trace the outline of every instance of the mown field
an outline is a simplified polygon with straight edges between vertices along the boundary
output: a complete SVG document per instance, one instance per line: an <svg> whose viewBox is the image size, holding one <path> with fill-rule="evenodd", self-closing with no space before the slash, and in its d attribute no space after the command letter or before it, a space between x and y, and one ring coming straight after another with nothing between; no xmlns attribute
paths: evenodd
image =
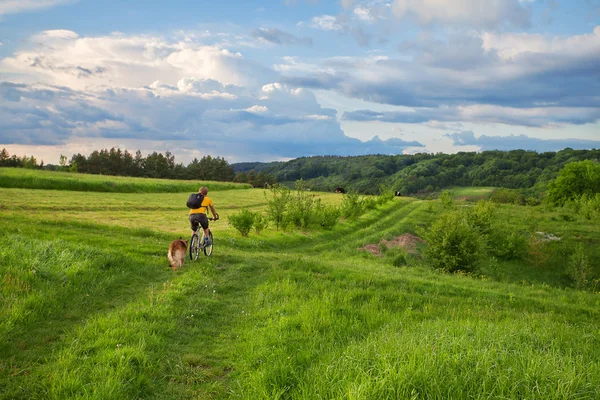
<svg viewBox="0 0 600 400"><path fill-rule="evenodd" d="M243 238L227 224L227 216L245 207L258 211L266 209L265 190L211 190L221 220L211 224L216 239L213 257L189 261L175 274L168 266L166 254L170 240L189 236L185 193L103 193L2 188L0 198L0 399L343 399L457 399L468 398L525 399L600 399L600 288L579 291L569 287L561 261L569 243L583 243L591 260L600 258L600 228L586 219L565 220L558 211L508 205L499 206L498 213L516 226L535 223L538 230L560 236L563 241L549 244L547 257L534 266L509 261L484 266L481 274L472 276L444 274L431 270L416 257L406 266L396 267L387 256L377 257L358 248L426 227L442 212L435 202L401 198L372 210L355 222L342 221L330 232L275 232L274 228ZM340 204L341 196L328 193L316 193L326 204Z"/></svg>
<svg viewBox="0 0 600 400"><path fill-rule="evenodd" d="M32 170L21 168L0 168L0 188L17 188L101 192L132 193L172 193L197 191L200 186L210 186L215 190L247 189L251 185L223 182L205 181L207 182L143 178L121 177L86 174L75 174L67 172L60 172L40 170Z"/></svg>

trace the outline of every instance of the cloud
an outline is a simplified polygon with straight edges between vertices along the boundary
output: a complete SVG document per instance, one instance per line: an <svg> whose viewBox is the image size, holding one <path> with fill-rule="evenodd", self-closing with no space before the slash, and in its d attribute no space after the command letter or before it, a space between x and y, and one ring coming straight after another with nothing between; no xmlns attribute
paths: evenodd
<svg viewBox="0 0 600 400"><path fill-rule="evenodd" d="M482 135L478 137L471 131L462 131L444 135L453 140L453 144L457 146L475 145L480 147L480 151L491 150L501 150L505 151L514 149L533 150L540 152L553 152L561 150L565 148L581 149L600 148L600 141L576 139L542 139L529 137L525 135L493 136Z"/></svg>
<svg viewBox="0 0 600 400"><path fill-rule="evenodd" d="M4 0L0 2L0 15L12 14L35 11L36 10L48 8L62 4L74 3L77 0Z"/></svg>
<svg viewBox="0 0 600 400"><path fill-rule="evenodd" d="M259 40L270 43L278 45L299 45L312 46L313 42L311 38L305 37L300 38L288 33L275 28L268 29L266 28L259 28L261 29L256 29L251 32L251 36Z"/></svg>
<svg viewBox="0 0 600 400"><path fill-rule="evenodd" d="M443 40L425 36L403 44L398 57L335 57L308 64L297 58L278 66L283 76L282 81L290 85L315 89L332 90L344 96L384 104L417 108L415 113L377 116L377 118L405 120L416 118L416 122L433 120L450 121L472 120L528 126L542 126L549 123L578 124L597 121L600 104L600 83L598 72L600 68L600 27L595 27L591 33L562 37L522 34L454 34ZM352 118L367 118L356 114Z"/></svg>
<svg viewBox="0 0 600 400"><path fill-rule="evenodd" d="M322 15L320 16L316 16L312 18L310 25L311 28L327 31L333 31L340 32L345 29L342 23L338 19L337 17L330 15Z"/></svg>
<svg viewBox="0 0 600 400"><path fill-rule="evenodd" d="M533 127L544 127L565 124L580 125L600 121L600 109L589 107L570 108L566 107L535 107L522 109L508 107L481 105L431 108L419 108L403 111L376 112L368 110L359 110L342 113L342 120L353 121L374 121L415 124L428 123L437 124L443 122L497 123L520 126Z"/></svg>
<svg viewBox="0 0 600 400"><path fill-rule="evenodd" d="M400 19L413 18L420 24L427 25L435 24L452 25L462 28L467 27L478 28L495 29L506 25L518 28L528 28L531 23L531 10L527 5L517 0L494 0L483 2L479 0L455 0L451 2L444 0L427 0L417 1L395 0L392 5L392 9L395 16Z"/></svg>
<svg viewBox="0 0 600 400"><path fill-rule="evenodd" d="M254 154L268 155L274 159L322 154L365 154L371 151L393 154L402 153L403 143L380 141L365 142L345 136L336 118L336 110L321 108L311 90L292 87L276 81L277 72L246 59L243 54L193 40L171 40L159 37L118 34L98 37L83 37L72 31L54 30L35 35L30 46L0 61L0 72L18 73L23 82L0 82L0 144L64 146L82 139L129 141L152 141L158 143L178 143L178 148L199 149L240 159L253 159Z"/></svg>
<svg viewBox="0 0 600 400"><path fill-rule="evenodd" d="M171 84L183 77L214 79L229 84L249 86L260 86L267 82L277 80L273 71L244 57L241 53L229 51L228 49L195 41L188 37L175 41L153 36L116 34L108 36L90 37L81 37L74 32L63 30L44 31L33 37L29 47L16 53L0 61L0 71L29 76L30 82L41 81L83 90L88 87L96 85L112 85L126 87L137 87L146 85L156 80Z"/></svg>

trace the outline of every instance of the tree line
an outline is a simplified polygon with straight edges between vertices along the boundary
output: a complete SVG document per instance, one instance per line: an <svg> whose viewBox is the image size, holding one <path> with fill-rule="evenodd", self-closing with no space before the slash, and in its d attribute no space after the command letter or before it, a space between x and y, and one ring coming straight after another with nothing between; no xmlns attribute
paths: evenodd
<svg viewBox="0 0 600 400"><path fill-rule="evenodd" d="M302 179L310 190L331 191L338 187L364 194L379 194L379 187L389 187L405 195L433 193L452 186L492 186L522 190L526 196L537 196L547 190L549 182L557 177L560 170L568 163L587 160L596 161L600 159L600 149L576 150L569 148L556 152L539 152L522 150L471 152L402 155L330 156L302 157L285 162L252 162L229 164L224 158L207 156L194 160L186 166L175 162L175 156L168 151L164 154L155 152L144 157L139 150L133 154L125 150L112 148L93 152L87 157L81 154L73 155L70 160L62 155L59 165L38 163L34 157L9 155L5 148L0 155L0 166L53 169L96 174L178 179L197 179L249 183L256 187L267 187L279 182L293 189L296 181Z"/></svg>
<svg viewBox="0 0 600 400"><path fill-rule="evenodd" d="M303 179L311 190L332 191L337 187L343 187L347 190L353 190L366 194L377 194L380 186L390 187L403 194L413 194L438 192L445 188L453 186L492 186L541 192L546 190L549 183L567 163L578 161L600 159L600 149L584 150L575 150L568 148L557 152L539 152L522 150L471 152L461 152L454 154L429 154L423 153L408 155L331 156L303 157L285 162L233 164L234 169L238 172L258 168L265 173L273 175L277 182L288 183L291 187L296 180Z"/></svg>
<svg viewBox="0 0 600 400"><path fill-rule="evenodd" d="M79 153L72 156L70 160L62 154L58 165L38 163L34 156L18 157L14 155L10 156L7 150L3 149L0 153L0 167L15 167L64 171L117 176L123 176L189 180L233 181L235 173L232 167L224 158L218 157L205 156L200 159L194 158L187 166L180 163L175 163L175 157L169 150L165 154L154 152L144 157L139 149L133 154L128 151L117 148L94 150L90 155L86 156Z"/></svg>

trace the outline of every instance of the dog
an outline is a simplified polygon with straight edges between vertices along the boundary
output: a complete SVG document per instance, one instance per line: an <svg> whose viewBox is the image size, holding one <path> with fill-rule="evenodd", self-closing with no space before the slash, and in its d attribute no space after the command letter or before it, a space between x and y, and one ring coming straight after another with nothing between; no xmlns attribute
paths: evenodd
<svg viewBox="0 0 600 400"><path fill-rule="evenodd" d="M173 271L176 271L178 267L183 267L184 262L186 257L188 244L188 240L182 240L180 236L179 240L172 241L169 247L168 256L169 262L171 267Z"/></svg>

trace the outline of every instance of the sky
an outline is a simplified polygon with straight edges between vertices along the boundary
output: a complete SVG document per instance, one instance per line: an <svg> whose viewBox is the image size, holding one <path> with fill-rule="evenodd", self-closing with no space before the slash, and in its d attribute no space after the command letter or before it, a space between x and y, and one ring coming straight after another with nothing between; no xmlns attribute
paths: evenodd
<svg viewBox="0 0 600 400"><path fill-rule="evenodd" d="M208 155L234 162L287 160L304 156L327 155L399 154L522 149L553 152L568 147L579 149L600 148L600 0L310 0L220 1L0 0L0 147L17 156L32 155L48 164L57 164L61 155L90 154L93 150L115 147L145 153L170 151L181 164Z"/></svg>

